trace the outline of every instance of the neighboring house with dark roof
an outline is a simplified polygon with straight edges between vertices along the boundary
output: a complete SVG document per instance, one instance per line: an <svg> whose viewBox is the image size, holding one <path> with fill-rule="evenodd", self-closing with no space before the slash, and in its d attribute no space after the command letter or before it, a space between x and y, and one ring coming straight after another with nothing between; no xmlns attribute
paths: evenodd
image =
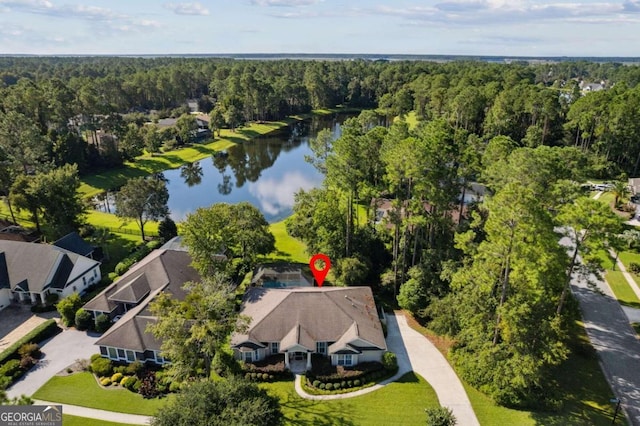
<svg viewBox="0 0 640 426"><path fill-rule="evenodd" d="M200 281L200 274L191 266L192 258L176 241L152 252L85 305L84 309L92 313L95 319L99 314L106 314L116 323L96 341L102 355L113 360L131 362L136 360L144 362L148 361L160 364L167 362L160 354L162 344L152 334L146 332L146 325L157 320L149 310L149 303L161 292L170 293L174 299L183 300L186 294L182 287L187 282Z"/></svg>
<svg viewBox="0 0 640 426"><path fill-rule="evenodd" d="M0 241L0 309L6 307L12 299L34 303L45 303L47 294L57 294L60 298L65 297L75 292L84 293L88 287L101 280L100 263L91 259L52 245L11 241Z"/></svg>
<svg viewBox="0 0 640 426"><path fill-rule="evenodd" d="M93 254L95 250L95 247L91 245L81 238L77 232L71 232L53 243L53 245L83 256L93 259Z"/></svg>
<svg viewBox="0 0 640 426"><path fill-rule="evenodd" d="M330 357L332 365L353 366L361 362L380 361L387 348L381 324L370 287L341 287L272 289L260 287L251 287L246 291L240 314L251 318L246 332L232 334L231 343L236 359L251 362L259 361L270 355L284 354L285 364L289 369L292 361L306 361L306 369L311 368L311 354L315 353Z"/></svg>

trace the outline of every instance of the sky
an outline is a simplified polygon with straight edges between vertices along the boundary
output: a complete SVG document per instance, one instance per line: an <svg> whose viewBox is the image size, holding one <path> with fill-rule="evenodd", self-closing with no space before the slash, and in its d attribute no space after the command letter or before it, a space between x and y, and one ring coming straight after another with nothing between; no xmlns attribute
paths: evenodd
<svg viewBox="0 0 640 426"><path fill-rule="evenodd" d="M640 0L555 1L507 0L207 0L192 2L148 0L0 0L0 54L144 54L299 53L441 54L458 55L535 56L640 56Z"/></svg>

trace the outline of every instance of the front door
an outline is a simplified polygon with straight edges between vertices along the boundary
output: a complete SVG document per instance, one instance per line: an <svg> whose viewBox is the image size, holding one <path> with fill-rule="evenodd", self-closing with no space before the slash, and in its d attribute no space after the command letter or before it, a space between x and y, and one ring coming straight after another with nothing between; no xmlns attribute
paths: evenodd
<svg viewBox="0 0 640 426"><path fill-rule="evenodd" d="M302 361L306 360L306 354L302 352L294 352L294 360L297 361Z"/></svg>

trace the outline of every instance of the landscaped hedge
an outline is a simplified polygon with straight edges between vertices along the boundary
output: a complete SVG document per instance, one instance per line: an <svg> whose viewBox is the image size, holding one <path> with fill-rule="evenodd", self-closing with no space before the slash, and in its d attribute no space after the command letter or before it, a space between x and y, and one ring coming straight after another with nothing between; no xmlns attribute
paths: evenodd
<svg viewBox="0 0 640 426"><path fill-rule="evenodd" d="M56 334L61 331L54 319L51 319L39 325L20 339L3 351L0 355L0 365L10 359L18 359L18 351L24 344L31 343L39 343L44 340L55 335Z"/></svg>
<svg viewBox="0 0 640 426"><path fill-rule="evenodd" d="M267 356L264 360L253 363L242 364L242 369L247 379L255 381L289 380L293 375L286 368L283 354Z"/></svg>
<svg viewBox="0 0 640 426"><path fill-rule="evenodd" d="M383 364L379 362L363 362L353 367L333 366L328 358L317 356L319 357L312 356L312 367L311 371L307 372L307 376L312 380L319 380L320 382L331 383L340 382L344 380L350 380L361 379L368 374L384 370Z"/></svg>

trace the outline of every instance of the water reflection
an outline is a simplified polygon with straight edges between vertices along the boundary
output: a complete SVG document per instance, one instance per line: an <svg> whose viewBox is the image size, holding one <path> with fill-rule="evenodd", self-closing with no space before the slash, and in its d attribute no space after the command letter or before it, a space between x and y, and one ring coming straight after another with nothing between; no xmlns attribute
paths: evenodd
<svg viewBox="0 0 640 426"><path fill-rule="evenodd" d="M249 201L261 210L269 222L281 220L290 214L293 205L295 192L302 188L308 189L321 185L323 177L314 167L304 160L305 155L312 155L308 142L310 137L315 137L320 130L330 128L336 138L340 136L340 124L349 116L340 115L316 118L308 122L298 123L277 133L233 146L226 151L207 160L186 164L178 169L165 171L162 176L167 182L169 193L169 208L173 219L177 221L183 220L187 214L200 207L204 207L219 202L237 203L243 201ZM112 213L114 205L103 199L99 204L103 211L108 204Z"/></svg>

